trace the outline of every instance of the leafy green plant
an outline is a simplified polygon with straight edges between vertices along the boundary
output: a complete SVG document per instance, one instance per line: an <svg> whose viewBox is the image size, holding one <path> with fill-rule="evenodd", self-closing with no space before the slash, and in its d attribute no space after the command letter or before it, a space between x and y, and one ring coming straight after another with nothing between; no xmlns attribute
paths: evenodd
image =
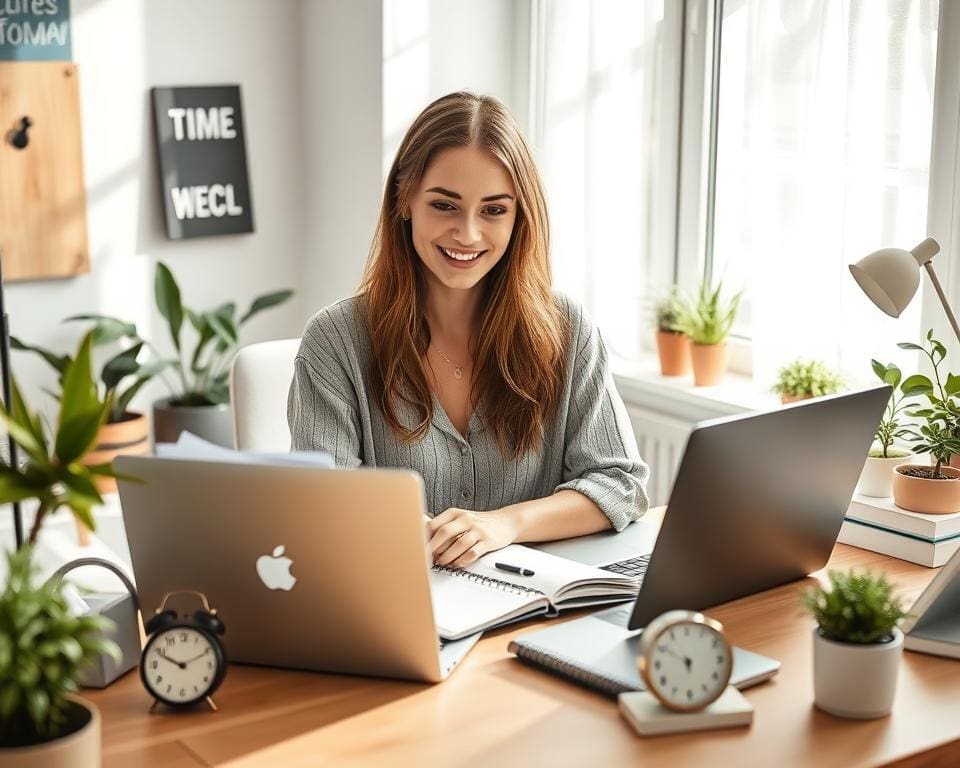
<svg viewBox="0 0 960 768"><path fill-rule="evenodd" d="M94 331L83 336L76 354L64 365L55 435L49 439L40 417L26 406L16 381L12 381L9 411L0 405L0 418L25 454L25 464L14 466L0 465L0 504L35 498L39 503L26 546L8 557L9 572L5 588L0 598L0 741L6 746L26 745L51 740L68 727L70 704L65 695L76 689L77 680L85 665L98 653L119 654L116 645L103 639L101 633L113 625L108 620L93 616L70 616L59 584L34 586L31 564L32 549L46 516L65 506L90 529L95 529L91 508L103 502L93 482L93 476L119 477L108 464L86 466L80 461L92 447L111 407L111 395L101 398L92 370L91 355Z"/></svg>
<svg viewBox="0 0 960 768"><path fill-rule="evenodd" d="M35 498L40 503L27 542L34 544L44 518L61 507L66 507L91 530L96 527L90 509L104 503L93 481L94 476L119 477L109 463L90 466L84 465L81 460L95 444L100 426L105 422L111 406L110 395L101 400L92 372L91 353L93 333L89 332L82 339L77 353L65 367L62 379L62 390L55 434L50 439L38 414L30 411L23 399L16 381L12 381L10 411L0 405L0 417L5 423L10 434L26 455L25 464L16 467L0 464L0 504Z"/></svg>
<svg viewBox="0 0 960 768"><path fill-rule="evenodd" d="M120 651L116 644L102 635L114 625L109 619L98 615L71 616L63 596L59 582L37 585L31 561L31 548L25 547L7 555L8 573L6 585L0 597L0 743L4 746L25 746L50 740L62 734L69 724L70 701L65 696L77 690L77 681L87 665L100 653L107 653L119 661Z"/></svg>
<svg viewBox="0 0 960 768"><path fill-rule="evenodd" d="M845 385L842 377L830 369L821 361L797 359L779 369L777 380L772 389L776 393L784 395L817 397L838 392Z"/></svg>
<svg viewBox="0 0 960 768"><path fill-rule="evenodd" d="M679 333L677 326L684 310L684 306L677 287L673 285L668 293L658 300L654 307L658 331L668 333Z"/></svg>
<svg viewBox="0 0 960 768"><path fill-rule="evenodd" d="M258 296L243 315L237 318L235 303L229 302L207 311L194 311L182 304L180 289L171 271L162 263L158 263L155 276L155 294L157 307L166 321L177 356L172 365L178 376L180 386L173 389L172 405L189 406L213 405L229 402L228 378L230 365L238 345L240 328L259 312L287 301L293 294L292 290L282 290ZM185 317L196 331L196 340L191 351L181 339Z"/></svg>
<svg viewBox="0 0 960 768"><path fill-rule="evenodd" d="M139 336L135 325L114 317L95 314L84 314L66 318L63 322L90 321L94 322L92 339L94 346L104 346L121 342L128 342L122 350L103 364L100 375L104 400L109 400L111 406L107 418L107 423L116 423L130 418L128 410L132 399L143 386L156 375L161 373L171 362L158 359L141 361L144 350L151 345ZM61 389L64 375L73 358L69 354L60 355L35 345L26 344L16 337L11 337L11 348L31 352L41 357L56 371ZM55 398L60 399L60 393L51 393Z"/></svg>
<svg viewBox="0 0 960 768"><path fill-rule="evenodd" d="M828 573L830 588L825 590L822 585L807 591L803 597L803 606L817 621L822 635L827 639L846 643L869 644L884 642L890 638L898 621L907 616L898 597L892 595L893 588L884 575L874 576L869 572L858 574L852 570L847 572L832 571Z"/></svg>
<svg viewBox="0 0 960 768"><path fill-rule="evenodd" d="M926 396L930 406L907 412L909 416L923 419L925 423L907 428L915 453L929 453L936 461L931 477L938 479L946 479L941 470L942 465L949 462L952 454L960 452L960 377L948 372L945 378L941 375L940 368L947 354L945 346L933 336L932 328L926 335L926 347L909 342L898 343L898 347L905 350L918 351L927 357L933 367L934 381L919 373L907 378L901 386L903 392L908 395Z"/></svg>
<svg viewBox="0 0 960 768"><path fill-rule="evenodd" d="M676 324L676 329L688 335L694 344L703 345L721 344L728 336L736 317L743 291L737 293L728 300L722 299L722 280L712 291L706 278L700 285L696 300L685 303Z"/></svg>
<svg viewBox="0 0 960 768"><path fill-rule="evenodd" d="M902 451L898 455L892 447L897 438L909 438L912 431L900 421L900 415L907 406L906 402L910 396L901 389L899 398L896 392L902 381L902 374L900 370L895 364L891 363L884 365L876 360L871 360L873 371L882 382L891 386L893 390L882 419L875 434L875 440L880 443L880 451L871 451L869 455L879 458L887 458L908 455L910 451Z"/></svg>

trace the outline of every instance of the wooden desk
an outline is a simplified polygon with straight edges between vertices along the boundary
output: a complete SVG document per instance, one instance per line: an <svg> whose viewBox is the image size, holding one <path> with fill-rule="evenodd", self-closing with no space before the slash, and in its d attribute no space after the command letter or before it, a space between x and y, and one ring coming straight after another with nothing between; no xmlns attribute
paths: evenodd
<svg viewBox="0 0 960 768"><path fill-rule="evenodd" d="M723 621L734 643L781 660L783 668L774 680L745 692L756 709L752 728L642 739L621 719L614 701L519 663L506 650L508 640L544 622L530 622L486 636L447 681L436 686L364 678L283 671L234 665L216 697L221 710L147 715L150 702L135 672L103 691L84 693L102 709L104 766L110 767L211 765L229 762L236 766L380 765L389 766L615 766L815 766L822 768L891 764L903 767L960 765L960 662L905 652L893 715L879 720L861 722L836 719L812 708L812 621L800 612L798 596L812 578L724 605L708 612ZM885 570L911 602L937 571L838 544L830 563L832 567L867 566Z"/></svg>

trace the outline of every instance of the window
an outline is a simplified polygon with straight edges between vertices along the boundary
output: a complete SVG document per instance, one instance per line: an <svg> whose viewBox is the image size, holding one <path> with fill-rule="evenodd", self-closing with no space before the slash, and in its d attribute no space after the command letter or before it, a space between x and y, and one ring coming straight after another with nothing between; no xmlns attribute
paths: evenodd
<svg viewBox="0 0 960 768"><path fill-rule="evenodd" d="M914 247L926 234L939 0L688 0L682 3L555 0L534 4L540 16L535 138L551 209L555 285L586 303L615 355L635 360L652 339L650 305L655 294L676 279L691 292L704 274L747 292L735 332L758 381L768 386L778 366L797 356L817 356L858 378L870 379L869 358L904 361L894 343L919 336L920 301L899 319L886 318L869 303L849 275L846 265L883 246Z"/></svg>
<svg viewBox="0 0 960 768"><path fill-rule="evenodd" d="M935 0L846 0L830 2L799 2L795 0L720 0L719 77L713 229L708 234L707 266L728 285L748 287L736 333L752 340L755 379L771 381L777 367L799 355L820 358L868 379L870 356L888 360L896 355L896 341L918 338L921 302L914 302L902 318L888 321L869 303L848 273L846 265L881 247L911 248L925 238L939 1Z"/></svg>
<svg viewBox="0 0 960 768"><path fill-rule="evenodd" d="M535 57L537 104L534 113L535 148L547 191L552 233L551 251L555 286L583 302L603 330L607 344L616 355L634 358L649 331L648 290L651 285L669 286L672 281L676 200L677 140L679 125L680 9L676 2L554 0L537 4L540 48Z"/></svg>

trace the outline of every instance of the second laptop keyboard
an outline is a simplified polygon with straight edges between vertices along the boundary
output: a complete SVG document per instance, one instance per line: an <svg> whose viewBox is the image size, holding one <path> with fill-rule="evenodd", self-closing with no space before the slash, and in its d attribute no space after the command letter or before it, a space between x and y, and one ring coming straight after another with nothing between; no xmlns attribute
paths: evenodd
<svg viewBox="0 0 960 768"><path fill-rule="evenodd" d="M650 554L639 556L600 567L604 570L631 577L642 577L645 573L649 564L650 558Z"/></svg>

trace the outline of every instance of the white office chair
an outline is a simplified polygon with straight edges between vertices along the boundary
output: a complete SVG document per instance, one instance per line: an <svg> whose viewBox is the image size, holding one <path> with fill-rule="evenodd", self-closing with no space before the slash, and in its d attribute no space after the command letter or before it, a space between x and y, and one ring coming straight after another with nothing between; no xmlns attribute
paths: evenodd
<svg viewBox="0 0 960 768"><path fill-rule="evenodd" d="M287 399L294 372L294 360L300 344L300 338L255 343L239 350L231 367L230 388L236 447L240 450L264 452L289 452L291 441L287 420Z"/></svg>

